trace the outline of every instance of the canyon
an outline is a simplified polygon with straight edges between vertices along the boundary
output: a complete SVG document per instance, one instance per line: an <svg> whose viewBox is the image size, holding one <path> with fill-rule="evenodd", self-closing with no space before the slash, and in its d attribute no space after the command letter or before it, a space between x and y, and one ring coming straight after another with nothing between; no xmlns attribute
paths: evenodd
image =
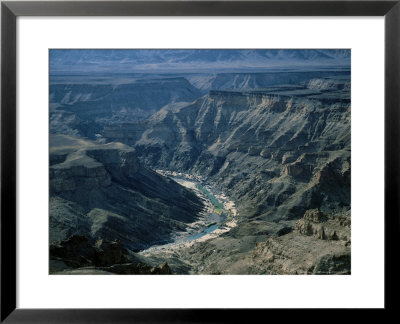
<svg viewBox="0 0 400 324"><path fill-rule="evenodd" d="M325 68L289 71L259 72L186 72L86 75L53 75L50 84L50 272L57 274L351 274L351 83L349 70Z"/></svg>

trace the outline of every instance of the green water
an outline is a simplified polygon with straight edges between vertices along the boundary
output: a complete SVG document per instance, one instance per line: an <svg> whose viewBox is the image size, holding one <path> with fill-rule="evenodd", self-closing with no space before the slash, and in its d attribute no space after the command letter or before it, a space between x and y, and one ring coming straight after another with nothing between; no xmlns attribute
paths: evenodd
<svg viewBox="0 0 400 324"><path fill-rule="evenodd" d="M220 211L224 211L224 208L222 204L205 188L200 184L197 183L196 186L196 188L200 190L203 194L207 196L210 200L217 212Z"/></svg>
<svg viewBox="0 0 400 324"><path fill-rule="evenodd" d="M199 233L197 233L186 238L185 241L190 241L198 239L212 232L218 228L218 226L219 225L215 224L211 226L206 228L206 229Z"/></svg>

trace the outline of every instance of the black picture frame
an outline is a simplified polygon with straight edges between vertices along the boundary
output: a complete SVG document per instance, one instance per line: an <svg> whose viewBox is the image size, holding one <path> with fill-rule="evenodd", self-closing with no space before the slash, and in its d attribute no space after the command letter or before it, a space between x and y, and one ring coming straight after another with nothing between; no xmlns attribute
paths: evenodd
<svg viewBox="0 0 400 324"><path fill-rule="evenodd" d="M234 322L243 315L249 318L263 317L266 310L220 309L91 309L16 309L16 269L16 140L16 18L20 16L385 16L385 21L385 310L396 309L394 294L399 282L393 263L398 254L396 250L396 242L399 237L399 200L399 162L400 148L399 137L400 115L399 111L400 93L400 0L387 1L269 1L100 1L1 1L1 8L1 322L12 323L148 323ZM394 253L388 252L394 248Z"/></svg>

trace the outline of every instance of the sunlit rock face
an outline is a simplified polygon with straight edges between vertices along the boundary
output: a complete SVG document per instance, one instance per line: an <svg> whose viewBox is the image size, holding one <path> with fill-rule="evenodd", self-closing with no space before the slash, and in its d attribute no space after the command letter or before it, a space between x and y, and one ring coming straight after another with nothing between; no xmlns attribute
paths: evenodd
<svg viewBox="0 0 400 324"><path fill-rule="evenodd" d="M109 140L119 140L134 147L139 159L148 167L196 173L209 177L225 189L229 195L237 200L243 215L267 219L295 219L301 217L308 208L320 208L328 212L343 211L350 207L350 93L346 90L337 90L336 85L343 81L334 79L325 81L324 90L311 90L305 86L301 89L265 89L261 91L212 91L193 103L173 110L163 109L144 122L124 125L123 129L111 126L104 129L103 136Z"/></svg>

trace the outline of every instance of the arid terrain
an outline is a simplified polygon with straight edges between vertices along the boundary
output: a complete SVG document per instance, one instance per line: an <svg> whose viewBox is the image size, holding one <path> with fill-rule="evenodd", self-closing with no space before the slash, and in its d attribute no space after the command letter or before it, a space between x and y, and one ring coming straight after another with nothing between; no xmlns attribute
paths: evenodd
<svg viewBox="0 0 400 324"><path fill-rule="evenodd" d="M350 52L345 50L288 50L222 51L217 55L212 51L185 51L133 54L128 51L124 55L160 66L162 73L89 71L82 64L82 72L67 73L61 70L71 63L93 59L91 51L56 51L51 58L50 93L50 274L351 274L351 103ZM287 68L253 68L238 66L239 59L245 62L278 62ZM206 67L217 63L230 69L211 72ZM184 68L171 70L172 58L176 59ZM102 64L120 66L108 58ZM197 71L188 71L188 63L197 67ZM121 63L128 59L119 52Z"/></svg>

